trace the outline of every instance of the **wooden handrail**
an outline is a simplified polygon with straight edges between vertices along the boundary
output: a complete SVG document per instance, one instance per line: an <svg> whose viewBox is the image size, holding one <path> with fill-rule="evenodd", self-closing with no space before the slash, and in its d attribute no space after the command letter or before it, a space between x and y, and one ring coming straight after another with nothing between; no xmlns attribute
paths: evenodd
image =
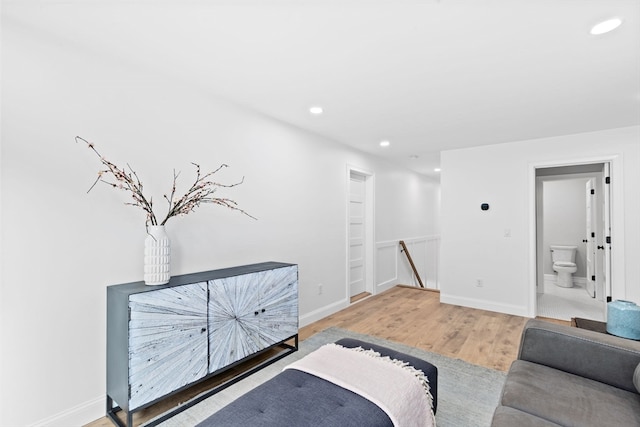
<svg viewBox="0 0 640 427"><path fill-rule="evenodd" d="M424 288L424 286L419 274L417 270L411 257L407 247L404 241L400 239L400 244L402 248L401 252L405 253L415 275L417 279L420 286L420 287Z"/></svg>

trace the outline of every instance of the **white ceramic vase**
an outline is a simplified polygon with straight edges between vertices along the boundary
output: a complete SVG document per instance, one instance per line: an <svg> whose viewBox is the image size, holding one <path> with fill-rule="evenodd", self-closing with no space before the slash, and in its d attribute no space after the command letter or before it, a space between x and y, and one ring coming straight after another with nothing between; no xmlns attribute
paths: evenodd
<svg viewBox="0 0 640 427"><path fill-rule="evenodd" d="M166 233L165 226L147 226L147 236L145 240L144 261L144 281L146 285L160 285L168 283L170 279L170 240Z"/></svg>

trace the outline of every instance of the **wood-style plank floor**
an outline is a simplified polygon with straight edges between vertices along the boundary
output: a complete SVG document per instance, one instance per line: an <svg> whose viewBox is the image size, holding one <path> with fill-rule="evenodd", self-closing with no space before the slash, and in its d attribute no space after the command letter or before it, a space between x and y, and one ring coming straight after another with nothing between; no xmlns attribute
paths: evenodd
<svg viewBox="0 0 640 427"><path fill-rule="evenodd" d="M337 327L401 343L490 368L505 371L516 358L521 332L528 318L439 303L441 298L438 292L404 286L397 286L380 294L366 298L341 311L300 329L298 339L303 340L329 327ZM104 417L86 425L86 427L110 427L114 424ZM569 322L558 321L559 323L570 324Z"/></svg>
<svg viewBox="0 0 640 427"><path fill-rule="evenodd" d="M494 369L506 371L516 357L521 333L528 318L445 304L440 303L440 293L413 287L397 286L385 292L373 296L301 329L300 336L302 340L320 331L333 326L401 343Z"/></svg>

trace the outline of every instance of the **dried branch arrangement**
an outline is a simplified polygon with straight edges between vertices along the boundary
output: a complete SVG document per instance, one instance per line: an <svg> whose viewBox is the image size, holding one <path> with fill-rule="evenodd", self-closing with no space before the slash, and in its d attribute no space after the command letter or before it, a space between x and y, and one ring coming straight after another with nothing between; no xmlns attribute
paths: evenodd
<svg viewBox="0 0 640 427"><path fill-rule="evenodd" d="M96 179L87 192L91 191L99 181L112 187L130 192L132 200L124 204L142 208L146 214L146 226L165 225L168 220L174 216L185 215L193 211L203 203L210 203L220 205L240 212L254 219L254 217L238 207L235 201L224 198L212 197L219 187L229 188L234 187L243 183L245 177L239 182L232 184L222 184L211 180L212 176L222 169L228 167L225 163L214 170L203 175L198 164L192 163L196 169L196 179L183 196L176 198L176 185L180 173L174 172L173 183L170 195L163 196L170 206L165 218L159 223L153 209L153 201L151 197L147 199L143 192L143 185L135 171L127 163L126 168L120 168L102 156L96 149L94 144L79 136L75 136L76 143L82 141L98 156L105 169L99 171Z"/></svg>

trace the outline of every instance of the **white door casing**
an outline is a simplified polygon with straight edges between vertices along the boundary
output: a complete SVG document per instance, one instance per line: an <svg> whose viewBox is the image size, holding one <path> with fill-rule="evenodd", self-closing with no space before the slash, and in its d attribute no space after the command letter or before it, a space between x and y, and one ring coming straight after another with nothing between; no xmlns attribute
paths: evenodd
<svg viewBox="0 0 640 427"><path fill-rule="evenodd" d="M530 247L529 256L529 316L535 317L537 312L537 301L538 279L541 275L540 267L538 261L542 256L539 246L538 235L542 228L538 220L540 197L539 189L541 180L537 178L536 170L543 168L572 166L586 164L600 163L604 164L602 182L602 196L598 202L598 208L602 207L602 212L598 212L598 231L602 223L603 234L601 244L604 248L602 256L597 250L597 265L602 260L603 267L597 267L597 275L603 269L602 280L596 277L596 298L602 302L606 314L606 303L608 299L624 299L626 295L624 282L621 275L614 276L614 271L625 271L624 240L625 236L624 227L624 212L622 198L614 195L623 193L623 162L620 154L597 158L567 160L563 162L550 162L530 163L529 205L532 213L529 222L529 243ZM612 245L615 241L615 254ZM607 238L611 239L608 243Z"/></svg>
<svg viewBox="0 0 640 427"><path fill-rule="evenodd" d="M607 242L607 238L610 238L612 234L611 227L611 193L610 179L611 173L610 168L611 166L609 162L604 162L603 186L603 198L604 196L603 213L602 217L604 222L603 230L604 229L603 241L604 251L604 290L603 301L606 302L606 299L612 295L612 285L611 250L611 244Z"/></svg>
<svg viewBox="0 0 640 427"><path fill-rule="evenodd" d="M370 172L348 165L346 178L347 182L347 234L346 238L347 244L347 269L346 296L348 300L353 296L363 292L375 294L375 275L374 248L375 244L374 227L374 198L375 176Z"/></svg>
<svg viewBox="0 0 640 427"><path fill-rule="evenodd" d="M586 289L587 293L593 298L595 298L596 291L595 268L596 233L595 212L595 183L593 177L587 181L585 186L586 204Z"/></svg>

